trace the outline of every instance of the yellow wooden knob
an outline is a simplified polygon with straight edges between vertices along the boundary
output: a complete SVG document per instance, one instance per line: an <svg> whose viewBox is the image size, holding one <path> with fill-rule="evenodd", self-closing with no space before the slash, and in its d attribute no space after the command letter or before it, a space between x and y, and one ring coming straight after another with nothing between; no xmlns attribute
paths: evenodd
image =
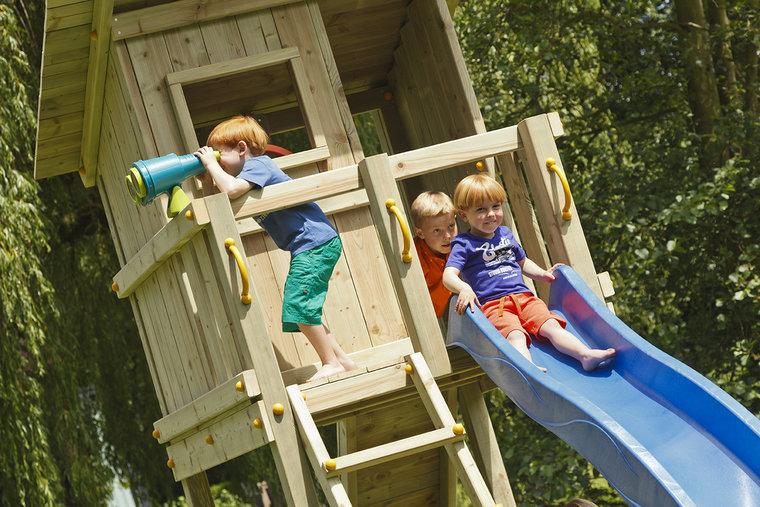
<svg viewBox="0 0 760 507"><path fill-rule="evenodd" d="M235 245L235 242L233 238L226 238L224 242L225 247L229 248L230 246Z"/></svg>
<svg viewBox="0 0 760 507"><path fill-rule="evenodd" d="M176 468L175 467L175 463L173 459L169 459L167 462L167 466L172 469Z"/></svg>
<svg viewBox="0 0 760 507"><path fill-rule="evenodd" d="M548 168L556 164L556 163L555 159L551 158L547 158L546 160L546 164L547 168Z"/></svg>
<svg viewBox="0 0 760 507"><path fill-rule="evenodd" d="M461 423L457 423L453 426L452 430L454 434L459 435L463 434L464 432L464 427Z"/></svg>
<svg viewBox="0 0 760 507"><path fill-rule="evenodd" d="M259 418L255 418L253 421L253 426L257 429L261 429L263 426L262 420Z"/></svg>
<svg viewBox="0 0 760 507"><path fill-rule="evenodd" d="M214 444L214 440L212 436L210 434L205 437L205 442L210 445L212 445Z"/></svg>
<svg viewBox="0 0 760 507"><path fill-rule="evenodd" d="M236 390L240 392L242 392L246 389L242 380L239 380L235 385Z"/></svg>
<svg viewBox="0 0 760 507"><path fill-rule="evenodd" d="M246 305L251 303L252 300L252 296L250 294L246 294L241 296L241 302Z"/></svg>
<svg viewBox="0 0 760 507"><path fill-rule="evenodd" d="M301 393L302 395L302 397L304 401L306 400L306 396L305 393Z"/></svg>
<svg viewBox="0 0 760 507"><path fill-rule="evenodd" d="M185 212L185 217L186 219L191 221L194 219L194 215L192 209L191 211L190 209Z"/></svg>
<svg viewBox="0 0 760 507"><path fill-rule="evenodd" d="M117 282L113 282L112 286L111 287L114 292L118 292L119 290L119 286Z"/></svg>
<svg viewBox="0 0 760 507"><path fill-rule="evenodd" d="M410 363L407 363L405 367L405 372L410 375L414 372L413 367Z"/></svg>
<svg viewBox="0 0 760 507"><path fill-rule="evenodd" d="M337 461L336 463L335 459L329 458L331 459L326 460L324 464L325 468L328 470L335 470L337 466Z"/></svg>
<svg viewBox="0 0 760 507"><path fill-rule="evenodd" d="M280 403L275 403L272 408L273 413L276 415L280 415L284 413L285 407Z"/></svg>
<svg viewBox="0 0 760 507"><path fill-rule="evenodd" d="M476 168L478 171L482 171L486 168L485 167L482 161L478 161L476 164Z"/></svg>
<svg viewBox="0 0 760 507"><path fill-rule="evenodd" d="M152 435L155 439L159 439L160 438L160 434L158 429L154 429L152 433Z"/></svg>

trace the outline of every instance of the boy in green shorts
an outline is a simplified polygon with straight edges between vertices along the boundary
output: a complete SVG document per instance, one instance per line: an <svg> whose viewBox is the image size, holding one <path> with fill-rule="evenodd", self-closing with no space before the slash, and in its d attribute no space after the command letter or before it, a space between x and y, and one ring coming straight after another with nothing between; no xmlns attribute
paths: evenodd
<svg viewBox="0 0 760 507"><path fill-rule="evenodd" d="M278 247L291 253L291 260L284 291L282 315L282 328L284 332L301 331L314 347L323 365L308 381L318 380L339 373L355 369L356 365L345 353L321 320L322 312L330 277L341 253L341 243L337 232L318 206L312 202L253 217L270 235ZM291 180L265 153L269 137L254 118L238 115L217 125L207 138L207 144L196 152L215 184L233 200L252 189ZM219 151L220 157L218 163L213 150Z"/></svg>

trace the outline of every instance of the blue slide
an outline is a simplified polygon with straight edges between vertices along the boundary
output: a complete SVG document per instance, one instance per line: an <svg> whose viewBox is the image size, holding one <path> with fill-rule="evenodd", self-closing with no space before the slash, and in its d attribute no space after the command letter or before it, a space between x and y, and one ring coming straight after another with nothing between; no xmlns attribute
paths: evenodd
<svg viewBox="0 0 760 507"><path fill-rule="evenodd" d="M503 392L525 413L569 444L592 463L630 505L656 506L677 505L714 506L760 506L760 421L729 395L697 372L648 343L618 319L569 266L563 266L554 272L557 279L552 282L549 307L568 321L567 329L592 348L616 348L617 355L610 365L590 373L584 372L577 361L559 353L547 342L534 340L530 350L535 363L548 369L547 373L542 372L516 351L495 329L479 310L459 316L450 308L447 344L464 348Z"/></svg>

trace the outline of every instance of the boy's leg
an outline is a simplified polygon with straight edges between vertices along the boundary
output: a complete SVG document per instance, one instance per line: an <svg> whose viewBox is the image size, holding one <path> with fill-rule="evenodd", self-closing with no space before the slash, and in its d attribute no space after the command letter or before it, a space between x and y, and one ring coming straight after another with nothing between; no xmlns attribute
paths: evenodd
<svg viewBox="0 0 760 507"><path fill-rule="evenodd" d="M515 347L518 351L532 363L535 365L532 360L532 357L529 350L527 342L526 335L523 331L517 330L512 330L506 337L510 344ZM544 372L548 371L546 369L537 365L535 366Z"/></svg>
<svg viewBox="0 0 760 507"><path fill-rule="evenodd" d="M309 340L320 358L322 365L316 373L306 381L308 382L321 379L345 371L349 371L356 368L356 364L348 357L334 338L327 327L321 324L317 325L311 325L298 323L298 328Z"/></svg>
<svg viewBox="0 0 760 507"><path fill-rule="evenodd" d="M530 338L523 328L518 317L515 313L514 302L508 298L488 302L481 307L481 311L494 326L507 340L514 347L533 364L532 358L529 350ZM535 365L545 373L546 369Z"/></svg>
<svg viewBox="0 0 760 507"><path fill-rule="evenodd" d="M547 338L557 350L564 354L575 358L580 361L585 371L590 371L596 368L603 361L607 360L615 355L615 349L611 348L607 349L590 349L574 335L563 328L556 319L551 318L542 325L539 330L540 336Z"/></svg>

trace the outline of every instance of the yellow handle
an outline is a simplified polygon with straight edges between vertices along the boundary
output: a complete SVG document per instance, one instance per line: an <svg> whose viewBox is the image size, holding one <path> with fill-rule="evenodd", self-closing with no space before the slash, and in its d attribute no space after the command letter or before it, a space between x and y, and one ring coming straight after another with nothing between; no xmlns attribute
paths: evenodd
<svg viewBox="0 0 760 507"><path fill-rule="evenodd" d="M394 199L390 198L386 200L386 207L393 213L394 213L399 222L402 232L404 240L404 245L402 253L402 261L406 263L410 263L412 259L410 252L411 242L411 235L407 224L404 218L396 204Z"/></svg>
<svg viewBox="0 0 760 507"><path fill-rule="evenodd" d="M565 195L565 203L562 212L562 218L565 220L570 220L572 216L570 209L572 198L569 184L564 173L552 158L547 158L546 163L549 170L556 173L560 179Z"/></svg>
<svg viewBox="0 0 760 507"><path fill-rule="evenodd" d="M226 248L232 253L236 260L241 274L241 280L243 286L241 296L241 302L244 304L250 304L252 299L249 293L249 288L248 275L241 255L235 244L234 240L231 238L227 238L224 243Z"/></svg>

